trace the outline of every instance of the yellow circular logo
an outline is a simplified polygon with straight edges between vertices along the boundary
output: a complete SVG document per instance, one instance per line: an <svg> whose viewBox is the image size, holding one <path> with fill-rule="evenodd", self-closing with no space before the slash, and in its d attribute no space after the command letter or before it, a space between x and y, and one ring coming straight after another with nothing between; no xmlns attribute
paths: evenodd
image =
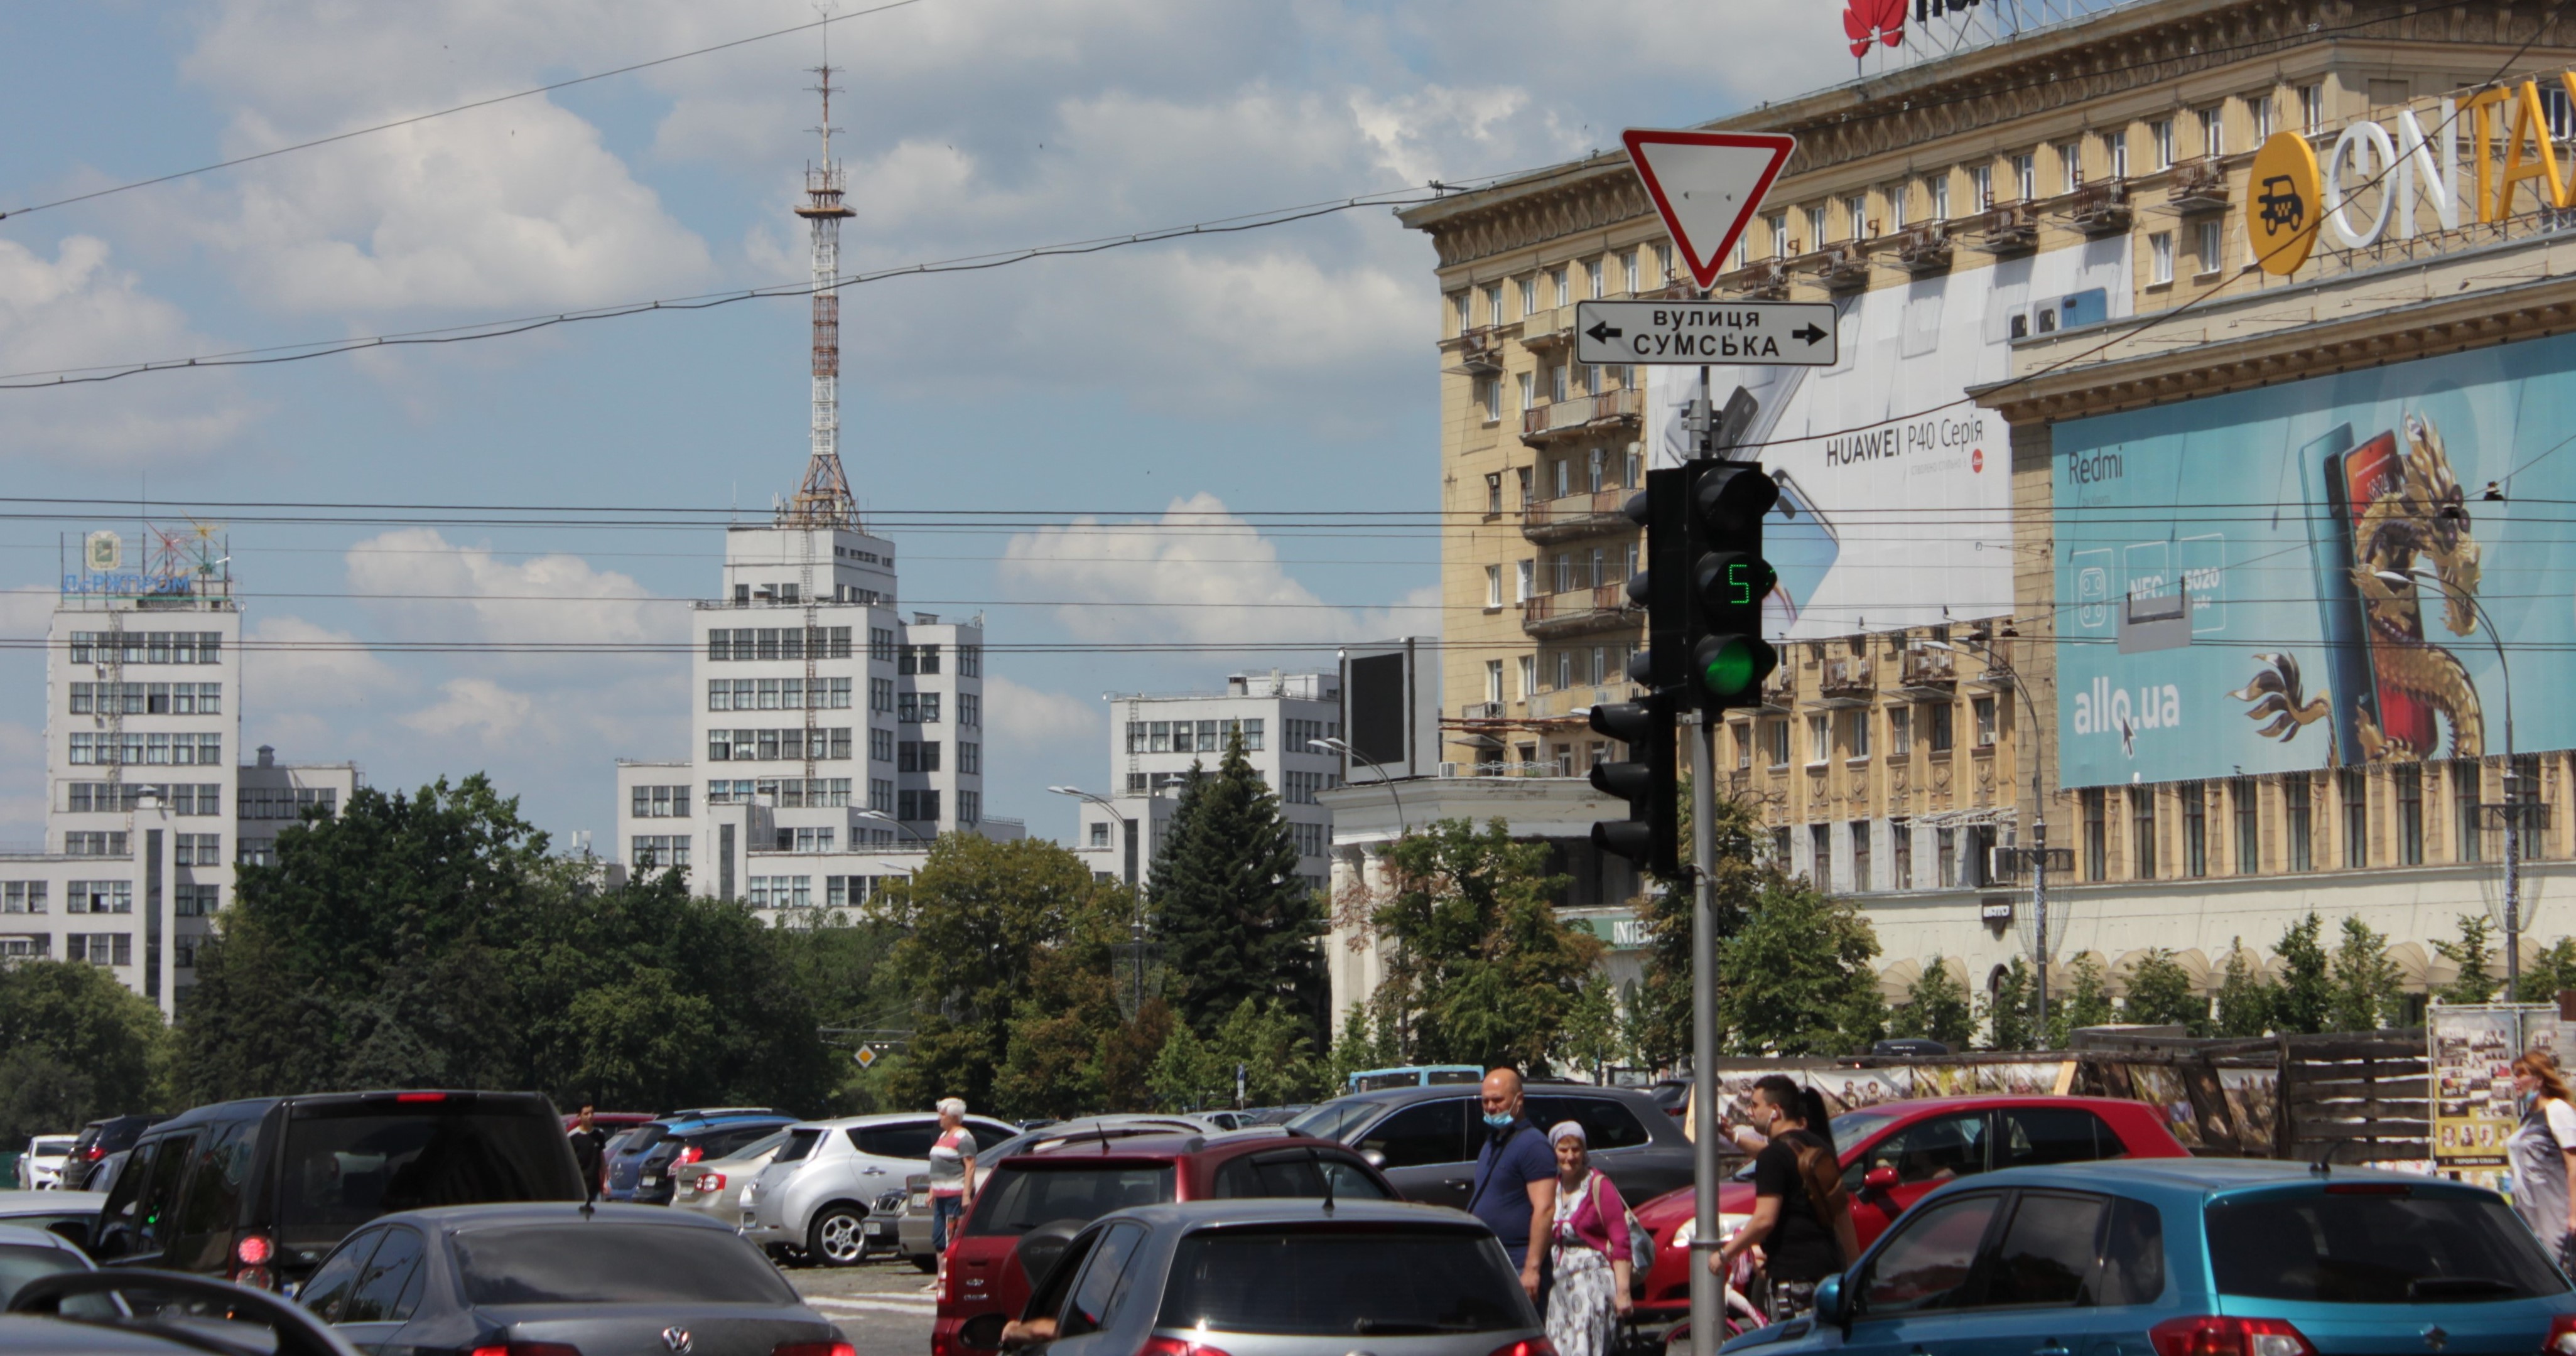
<svg viewBox="0 0 2576 1356"><path fill-rule="evenodd" d="M2248 232L2257 264L2266 271L2283 277L2292 274L2308 259L2321 224L2322 182L2317 158L2304 136L2283 130L2268 139L2254 157L2248 177Z"/></svg>

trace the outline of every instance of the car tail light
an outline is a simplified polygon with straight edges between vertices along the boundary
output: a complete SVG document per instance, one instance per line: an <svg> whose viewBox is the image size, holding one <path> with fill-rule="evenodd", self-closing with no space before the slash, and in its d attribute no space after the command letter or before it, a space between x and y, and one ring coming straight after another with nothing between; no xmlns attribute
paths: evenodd
<svg viewBox="0 0 2576 1356"><path fill-rule="evenodd" d="M698 1162L703 1158L703 1147L696 1145L691 1145L684 1148L678 1156L676 1162L683 1165Z"/></svg>
<svg viewBox="0 0 2576 1356"><path fill-rule="evenodd" d="M262 1266L269 1262L273 1255L273 1248L270 1240L263 1235L254 1233L242 1236L237 1242L234 1251L235 1260L242 1266Z"/></svg>
<svg viewBox="0 0 2576 1356"><path fill-rule="evenodd" d="M726 1175L719 1172L702 1173L697 1179L696 1189L702 1193L711 1193L723 1190L727 1183Z"/></svg>
<svg viewBox="0 0 2576 1356"><path fill-rule="evenodd" d="M257 1267L237 1268L231 1278L234 1283L253 1289L272 1291L276 1289L273 1275L267 1267Z"/></svg>
<svg viewBox="0 0 2576 1356"><path fill-rule="evenodd" d="M397 1103L422 1103L441 1102L447 1099L447 1094L440 1092L403 1092L396 1095L395 1099Z"/></svg>
<svg viewBox="0 0 2576 1356"><path fill-rule="evenodd" d="M86 1161L95 1162L100 1160L106 1155L103 1147L94 1144L86 1152Z"/></svg>
<svg viewBox="0 0 2576 1356"><path fill-rule="evenodd" d="M1158 1336L1149 1338L1139 1352L1137 1356L1229 1356L1218 1348L1175 1338Z"/></svg>
<svg viewBox="0 0 2576 1356"><path fill-rule="evenodd" d="M1557 1356L1557 1351L1550 1340L1544 1337L1517 1341L1495 1349L1489 1356Z"/></svg>
<svg viewBox="0 0 2576 1356"><path fill-rule="evenodd" d="M2158 1356L2318 1356L2315 1348L2293 1324L2280 1319L2209 1316L2187 1316L2161 1322L2150 1329L2149 1337Z"/></svg>
<svg viewBox="0 0 2576 1356"><path fill-rule="evenodd" d="M580 1349L569 1343L512 1341L508 1343L480 1346L472 1349L469 1356L581 1356Z"/></svg>
<svg viewBox="0 0 2576 1356"><path fill-rule="evenodd" d="M2576 1314L2561 1313L2553 1316L2550 1328L2541 1349L2545 1356L2576 1356Z"/></svg>
<svg viewBox="0 0 2576 1356"><path fill-rule="evenodd" d="M2325 1194L2344 1195L2396 1196L2411 1196L2411 1185L2402 1183L2366 1182L2340 1182L2330 1184L2324 1187Z"/></svg>
<svg viewBox="0 0 2576 1356"><path fill-rule="evenodd" d="M783 1343L774 1347L770 1356L856 1356L855 1346L846 1342L821 1341L817 1342Z"/></svg>

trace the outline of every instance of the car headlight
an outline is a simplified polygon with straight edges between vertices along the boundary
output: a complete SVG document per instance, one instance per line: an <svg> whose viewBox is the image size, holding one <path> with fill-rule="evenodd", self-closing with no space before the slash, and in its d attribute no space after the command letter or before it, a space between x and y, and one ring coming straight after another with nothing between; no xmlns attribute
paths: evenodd
<svg viewBox="0 0 2576 1356"><path fill-rule="evenodd" d="M1675 1231L1667 1246L1674 1249L1687 1251L1696 1239L1696 1218L1683 1222ZM1733 1236L1748 1224L1751 1218L1750 1214L1722 1213L1718 1216L1719 1232L1721 1239Z"/></svg>

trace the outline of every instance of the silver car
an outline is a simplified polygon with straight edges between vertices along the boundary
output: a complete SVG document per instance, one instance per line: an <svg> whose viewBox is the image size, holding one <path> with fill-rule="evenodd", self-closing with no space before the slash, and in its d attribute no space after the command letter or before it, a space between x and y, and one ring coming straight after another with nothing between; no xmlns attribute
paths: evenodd
<svg viewBox="0 0 2576 1356"><path fill-rule="evenodd" d="M1129 1356L1138 1352L1222 1351L1237 1356L1345 1356L1358 1344L1383 1356L1479 1356L1546 1349L1540 1321L1493 1232L1473 1216L1447 1208L1394 1202L1242 1199L1144 1206L1108 1214L1077 1234L1037 1286L1021 1318L1051 1332L1046 1356ZM997 1346L1003 1315L994 1312L972 1320L958 1336L968 1350Z"/></svg>
<svg viewBox="0 0 2576 1356"><path fill-rule="evenodd" d="M54 1135L36 1135L31 1138L26 1152L19 1157L16 1170L18 1190L37 1190L57 1188L61 1185L61 1173L77 1136L68 1134Z"/></svg>
<svg viewBox="0 0 2576 1356"><path fill-rule="evenodd" d="M980 1144L973 1188L979 1191L999 1159L1032 1147L1105 1131L1106 1137L1170 1133L1211 1135L1222 1132L1210 1119L1194 1115L1115 1113L1056 1122L1014 1136L997 1144ZM897 1227L897 1251L924 1273L935 1273L938 1261L933 1245L935 1231L927 1173L911 1175L903 1185L904 1196Z"/></svg>
<svg viewBox="0 0 2576 1356"><path fill-rule="evenodd" d="M85 1249L95 1233L98 1218L106 1198L104 1192L50 1190L0 1191L0 1226L14 1226L44 1230Z"/></svg>
<svg viewBox="0 0 2576 1356"><path fill-rule="evenodd" d="M803 1123L788 1127L788 1137L742 1195L736 1215L742 1235L775 1254L796 1254L822 1266L855 1266L870 1251L868 1217L880 1199L899 1191L908 1175L927 1171L930 1147L938 1134L938 1118L932 1113L893 1113ZM1006 1123L970 1116L964 1124L980 1145L1000 1143L1019 1133Z"/></svg>
<svg viewBox="0 0 2576 1356"><path fill-rule="evenodd" d="M747 1144L726 1157L672 1168L673 1192L670 1207L699 1212L731 1228L740 1226L740 1203L744 1191L789 1137L783 1128Z"/></svg>

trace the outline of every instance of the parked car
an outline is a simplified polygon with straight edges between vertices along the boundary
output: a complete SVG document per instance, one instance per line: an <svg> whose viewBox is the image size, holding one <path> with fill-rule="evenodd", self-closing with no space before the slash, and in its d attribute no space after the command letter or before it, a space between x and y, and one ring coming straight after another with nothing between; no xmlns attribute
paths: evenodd
<svg viewBox="0 0 2576 1356"><path fill-rule="evenodd" d="M541 1094L426 1090L323 1094L243 1100L196 1108L152 1127L135 1143L128 1166L103 1204L93 1255L113 1264L217 1275L263 1290L302 1280L347 1233L384 1214L428 1206L499 1201L583 1201L586 1193L554 1107Z"/></svg>
<svg viewBox="0 0 2576 1356"><path fill-rule="evenodd" d="M1357 1094L1326 1102L1288 1124L1289 1131L1335 1140L1357 1149L1382 1168L1406 1200L1464 1208L1470 1199L1475 1157L1484 1135L1476 1087L1435 1085ZM1542 1129L1570 1118L1586 1126L1594 1166L1608 1175L1625 1199L1642 1202L1693 1181L1692 1147L1677 1125L1639 1090L1589 1085L1532 1084L1525 1091L1525 1113Z"/></svg>
<svg viewBox="0 0 2576 1356"><path fill-rule="evenodd" d="M1352 1093L1441 1085L1473 1085L1481 1082L1485 1070L1476 1064L1403 1066L1355 1072L1347 1077L1346 1091Z"/></svg>
<svg viewBox="0 0 2576 1356"><path fill-rule="evenodd" d="M77 1135L35 1135L30 1138L27 1150L17 1159L16 1184L20 1190L40 1190L60 1187L62 1174Z"/></svg>
<svg viewBox="0 0 2576 1356"><path fill-rule="evenodd" d="M899 1189L910 1174L927 1171L929 1150L938 1132L938 1117L929 1113L889 1113L793 1125L788 1140L746 1189L737 1219L745 1236L776 1254L793 1253L818 1264L837 1267L856 1265L868 1250L867 1218L883 1196ZM1020 1133L1007 1123L971 1115L964 1123L980 1144L1000 1144Z"/></svg>
<svg viewBox="0 0 2576 1356"><path fill-rule="evenodd" d="M610 1134L633 1129L659 1119L655 1113L593 1111L593 1126ZM568 1134L578 1125L579 1117L576 1113L562 1115L563 1127Z"/></svg>
<svg viewBox="0 0 2576 1356"><path fill-rule="evenodd" d="M91 1168L85 1177L83 1189L86 1193L105 1194L113 1191L131 1157L133 1150L128 1148L110 1153Z"/></svg>
<svg viewBox="0 0 2576 1356"><path fill-rule="evenodd" d="M648 1204L666 1204L673 1198L673 1172L708 1158L724 1158L749 1143L797 1121L795 1117L767 1108L720 1108L685 1111L658 1118L631 1130L613 1153L602 1153L606 1182L603 1198L615 1201Z"/></svg>
<svg viewBox="0 0 2576 1356"><path fill-rule="evenodd" d="M1337 1202L1328 1210L1309 1200L1238 1200L1149 1206L1111 1213L1073 1236L1021 1317L1050 1320L1056 1335L1046 1348L1049 1356L1254 1352L1264 1356L1342 1356L1355 1348L1417 1356L1540 1356L1553 1350L1496 1237L1471 1216L1441 1208L1391 1202ZM1001 1313L982 1317L966 1350L985 1350L1002 1327ZM957 1352L934 1337L934 1356Z"/></svg>
<svg viewBox="0 0 2576 1356"><path fill-rule="evenodd" d="M1859 1242L1864 1249L1924 1195L1952 1180L2019 1166L2121 1159L2169 1159L2187 1156L2155 1106L2123 1099L2043 1096L1984 1096L1922 1099L1887 1103L1837 1116L1831 1122ZM1644 1298L1636 1306L1640 1323L1677 1320L1688 1315L1689 1246L1694 1236L1695 1194L1687 1187L1637 1206L1638 1218L1658 1243ZM1721 1231L1731 1233L1749 1219L1755 1204L1749 1164L1718 1191Z"/></svg>
<svg viewBox="0 0 2576 1356"><path fill-rule="evenodd" d="M1756 1329L1724 1349L1774 1355L2057 1351L2329 1356L2377 1352L2554 1353L2576 1347L2576 1293L2497 1194L2439 1178L2261 1160L2161 1159L2011 1169L1954 1181L1929 1194L1847 1272L1818 1286L1815 1318Z"/></svg>
<svg viewBox="0 0 2576 1356"><path fill-rule="evenodd" d="M94 1264L71 1241L39 1227L25 1227L13 1222L0 1222L0 1308L5 1308L20 1288L40 1276L66 1272L95 1270Z"/></svg>
<svg viewBox="0 0 2576 1356"><path fill-rule="evenodd" d="M317 1316L361 1349L386 1352L680 1353L696 1356L855 1356L834 1325L806 1305L761 1253L724 1226L694 1213L611 1204L524 1203L437 1208L387 1215L354 1232L322 1262L298 1297Z"/></svg>
<svg viewBox="0 0 2576 1356"><path fill-rule="evenodd" d="M67 1189L82 1190L100 1189L89 1182L90 1175L110 1155L131 1148L144 1129L169 1118L159 1114L131 1114L92 1120L80 1131L66 1160L61 1184Z"/></svg>
<svg viewBox="0 0 2576 1356"><path fill-rule="evenodd" d="M782 1127L748 1143L728 1155L710 1159L673 1171L674 1191L670 1203L673 1208L693 1210L714 1219L730 1228L738 1227L740 1195L786 1141L789 1133Z"/></svg>
<svg viewBox="0 0 2576 1356"><path fill-rule="evenodd" d="M994 1145L979 1144L973 1187L978 1190L1001 1159L1029 1148L1087 1135L1112 1139L1146 1135L1222 1133L1203 1118L1182 1115L1110 1114L1064 1121L1052 1121ZM926 1172L906 1177L902 1209L896 1219L897 1251L924 1273L936 1271L937 1259L933 1246L935 1232ZM868 1224L873 1230L878 1222L872 1217Z"/></svg>
<svg viewBox="0 0 2576 1356"><path fill-rule="evenodd" d="M49 1271L20 1283L0 1317L0 1353L41 1353L45 1356L64 1356L68 1353L115 1353L119 1356L204 1356L208 1353L271 1353L275 1356L358 1356L358 1350L290 1301L258 1290L193 1275L80 1267Z"/></svg>
<svg viewBox="0 0 2576 1356"><path fill-rule="evenodd" d="M0 1225L41 1229L86 1249L94 1234L99 1213L105 1199L104 1193L47 1190L0 1192Z"/></svg>
<svg viewBox="0 0 2576 1356"><path fill-rule="evenodd" d="M1343 1145L1308 1138L1155 1136L1102 1140L1079 1136L1055 1140L1000 1161L977 1197L944 1262L933 1331L933 1356L964 1356L990 1350L1001 1319L1018 1312L1077 1230L1104 1215L1127 1207L1176 1201L1244 1201L1259 1198L1331 1199L1356 1204L1396 1199L1393 1186L1357 1153Z"/></svg>

